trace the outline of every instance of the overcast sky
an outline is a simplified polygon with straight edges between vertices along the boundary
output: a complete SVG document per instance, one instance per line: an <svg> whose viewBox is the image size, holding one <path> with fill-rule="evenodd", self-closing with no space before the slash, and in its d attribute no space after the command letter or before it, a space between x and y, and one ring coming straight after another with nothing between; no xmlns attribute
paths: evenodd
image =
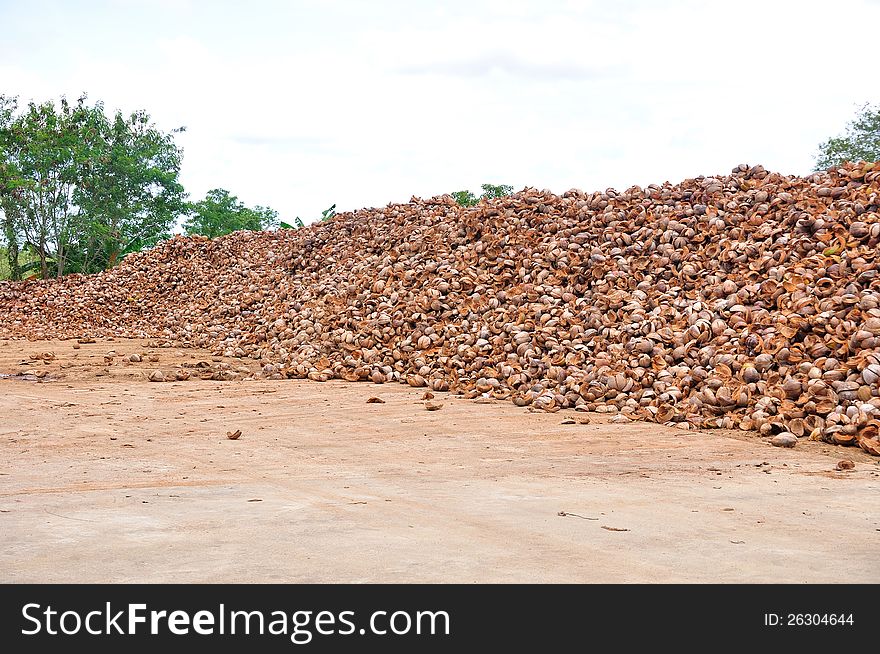
<svg viewBox="0 0 880 654"><path fill-rule="evenodd" d="M114 0L92 1L0 0L0 93L38 100L85 93L113 109L146 109L162 129L187 126L177 142L184 148L182 179L193 200L215 187L227 188L246 203L272 206L288 221L298 215L309 221L334 202L344 211L467 188L476 191L483 182L547 188L560 193L572 187L593 191L726 172L739 163L757 164L786 173L809 173L818 142L841 131L862 102L880 102L877 42L879 0L689 2L468 0L461 2L369 1Z"/></svg>

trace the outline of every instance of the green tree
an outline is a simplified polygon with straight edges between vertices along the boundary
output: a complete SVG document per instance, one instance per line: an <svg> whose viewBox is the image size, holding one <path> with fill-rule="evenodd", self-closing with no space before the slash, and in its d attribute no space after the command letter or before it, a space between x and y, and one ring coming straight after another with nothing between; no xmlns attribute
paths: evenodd
<svg viewBox="0 0 880 654"><path fill-rule="evenodd" d="M483 192L479 197L475 196L471 191L467 190L458 191L451 194L453 198L459 205L467 207L476 205L479 201L503 197L511 194L514 188L510 185L503 185L482 184L481 188Z"/></svg>
<svg viewBox="0 0 880 654"><path fill-rule="evenodd" d="M500 185L482 184L481 187L483 191L480 197L481 200L498 198L510 195L513 191L513 187L510 185Z"/></svg>
<svg viewBox="0 0 880 654"><path fill-rule="evenodd" d="M11 123L17 106L17 99L0 96L0 211L3 215L2 224L2 241L5 246L5 252L8 264L8 273L11 279L16 280L21 279L21 271L19 263L19 248L20 232L22 221L21 213L22 207L17 191L9 180L14 178L14 164L9 155L9 140Z"/></svg>
<svg viewBox="0 0 880 654"><path fill-rule="evenodd" d="M183 189L178 180L181 152L173 143L173 133L165 134L152 125L146 112L138 111L127 117L118 112L109 120L101 103L89 106L84 95L71 104L64 97L58 102L30 103L16 116L16 100L0 97L0 207L3 211L3 233L9 259L11 276L16 277L31 267L38 267L43 278L51 273L60 277L66 272L90 272L114 265L122 254L154 243L166 233L184 208ZM19 239L36 256L36 264L18 265Z"/></svg>
<svg viewBox="0 0 880 654"><path fill-rule="evenodd" d="M264 230L278 225L278 213L271 208L258 206L251 208L247 207L225 189L211 189L203 200L190 205L190 215L183 226L187 234L199 234L213 238L239 230Z"/></svg>
<svg viewBox="0 0 880 654"><path fill-rule="evenodd" d="M458 205L467 207L477 205L478 199L471 191L465 190L453 192L451 195Z"/></svg>
<svg viewBox="0 0 880 654"><path fill-rule="evenodd" d="M117 111L111 120L105 116L102 105L98 104L88 128L96 131L97 138L86 137L91 149L81 171L79 184L73 195L80 211L75 238L80 258L79 267L83 273L114 266L122 255L154 245L159 240L170 236L170 230L179 215L185 211L184 190L179 180L181 152L174 142L174 135L183 131L183 127L166 133L157 129L144 111L137 111L126 116Z"/></svg>
<svg viewBox="0 0 880 654"><path fill-rule="evenodd" d="M80 138L79 130L89 112L82 97L73 105L63 98L58 107L51 101L40 104L30 102L24 111L3 126L1 140L5 150L5 164L0 182L6 196L4 214L18 214L15 218L27 244L37 255L42 278L48 277L50 260L54 261L55 271L60 277L63 273L71 221L75 211L73 196L79 165L84 157L84 145Z"/></svg>
<svg viewBox="0 0 880 654"><path fill-rule="evenodd" d="M10 280L20 280L22 275L21 267L19 262L20 256L19 235L22 222L19 203L10 195L0 194L0 208L3 214L3 239Z"/></svg>
<svg viewBox="0 0 880 654"><path fill-rule="evenodd" d="M828 139L819 146L819 151L816 156L816 169L821 170L836 166L846 161L855 162L859 160L873 162L880 160L880 106L873 107L865 103L858 111L855 117L846 126L844 134Z"/></svg>

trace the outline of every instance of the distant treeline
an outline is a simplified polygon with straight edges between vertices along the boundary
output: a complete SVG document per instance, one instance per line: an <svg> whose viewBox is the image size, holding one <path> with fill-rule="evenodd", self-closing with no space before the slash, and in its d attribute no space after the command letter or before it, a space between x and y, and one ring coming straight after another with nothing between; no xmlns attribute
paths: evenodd
<svg viewBox="0 0 880 654"><path fill-rule="evenodd" d="M0 273L7 278L60 276L72 272L95 272L116 264L125 254L151 246L170 235L175 224L182 219L184 231L213 237L239 229L264 229L278 224L276 211L263 207L247 208L225 189L212 189L202 201L189 203L179 179L182 152L175 143L175 137L183 128L162 132L152 123L149 115L141 110L126 115L118 111L109 116L101 102L90 105L84 96L71 103L66 99L20 105L17 98L0 95L0 214L4 260Z"/></svg>

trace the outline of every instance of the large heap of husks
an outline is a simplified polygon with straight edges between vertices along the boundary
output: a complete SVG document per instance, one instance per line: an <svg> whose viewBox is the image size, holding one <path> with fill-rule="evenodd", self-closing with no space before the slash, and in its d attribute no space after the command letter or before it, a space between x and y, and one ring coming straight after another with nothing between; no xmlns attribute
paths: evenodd
<svg viewBox="0 0 880 654"><path fill-rule="evenodd" d="M532 189L465 209L446 196L342 214L329 221L298 230L240 232L216 239L176 237L151 250L129 256L117 267L97 275L0 285L0 336L43 338L150 336L209 348L217 354L260 360L264 376L400 383L498 398L549 411L564 408L604 411L686 428L724 427L851 444L880 455L880 274L876 256L880 237L880 164L858 163L801 178L768 172L759 166L740 165L728 176L697 177L684 182L591 193L571 190L560 196Z"/></svg>

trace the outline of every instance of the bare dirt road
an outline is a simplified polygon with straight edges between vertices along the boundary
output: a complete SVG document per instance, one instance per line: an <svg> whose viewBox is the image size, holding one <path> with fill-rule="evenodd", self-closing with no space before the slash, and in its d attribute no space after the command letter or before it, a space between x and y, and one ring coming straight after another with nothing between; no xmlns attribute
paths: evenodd
<svg viewBox="0 0 880 654"><path fill-rule="evenodd" d="M137 340L77 344L73 341L0 341L0 406L0 534L0 581L14 582L880 582L880 463L859 450L801 441L793 450L775 448L754 434L684 431L645 423L609 424L607 416L571 412L535 413L504 402L480 403L438 393L441 410L426 411L421 390L403 386L283 380L217 381L200 378L241 369L242 361L214 361L204 353ZM152 383L145 378L153 369L191 371L189 381ZM840 459L852 459L854 470L836 471ZM125 360L134 351L143 355L140 363ZM236 429L243 433L236 441L225 436ZM366 403L375 395L385 403Z"/></svg>

